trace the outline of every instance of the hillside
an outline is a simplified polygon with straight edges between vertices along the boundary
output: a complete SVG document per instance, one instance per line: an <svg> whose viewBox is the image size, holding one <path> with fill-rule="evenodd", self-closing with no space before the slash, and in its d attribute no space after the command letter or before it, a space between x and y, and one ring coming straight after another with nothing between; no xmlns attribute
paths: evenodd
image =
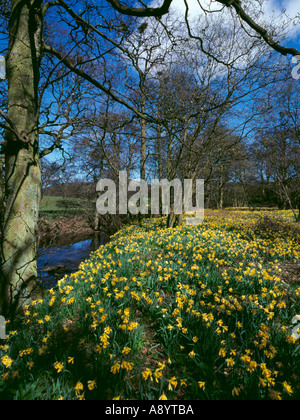
<svg viewBox="0 0 300 420"><path fill-rule="evenodd" d="M165 218L146 220L140 225L128 226L112 237L110 243L101 247L82 263L78 272L64 278L41 299L37 299L28 304L21 326L8 326L8 339L5 345L0 347L0 391L15 398L32 397L38 399L159 399L282 399L299 398L300 358L296 323L300 314L299 283L300 240L299 229L290 222L290 212L275 212L271 218L254 212L207 211L204 223L200 226L165 229Z"/></svg>

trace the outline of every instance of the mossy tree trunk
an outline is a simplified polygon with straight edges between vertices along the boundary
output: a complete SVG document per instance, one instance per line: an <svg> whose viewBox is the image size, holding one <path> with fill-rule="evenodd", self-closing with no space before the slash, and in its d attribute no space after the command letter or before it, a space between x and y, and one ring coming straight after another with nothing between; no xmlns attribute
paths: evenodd
<svg viewBox="0 0 300 420"><path fill-rule="evenodd" d="M36 282L37 274L36 251L36 241L41 190L41 170L39 158L37 125L39 112L38 103L39 68L40 64L42 43L42 0L12 0L11 5L9 50L6 59L6 71L8 82L8 102L5 161L5 207L3 219L3 227L0 281L0 313L11 316L20 310Z"/></svg>

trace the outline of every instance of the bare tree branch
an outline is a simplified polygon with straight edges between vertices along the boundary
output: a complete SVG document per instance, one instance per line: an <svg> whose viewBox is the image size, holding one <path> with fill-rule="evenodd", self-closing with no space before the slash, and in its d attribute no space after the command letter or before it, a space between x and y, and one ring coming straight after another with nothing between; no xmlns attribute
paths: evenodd
<svg viewBox="0 0 300 420"><path fill-rule="evenodd" d="M279 44L269 35L267 30L255 22L245 11L242 7L240 0L216 0L220 3L228 7L233 7L240 18L250 26L256 33L260 35L267 44L276 51L285 56L287 55L291 55L295 56L300 55L300 53L297 49L293 48L288 48L284 47Z"/></svg>
<svg viewBox="0 0 300 420"><path fill-rule="evenodd" d="M162 6L155 8L150 8L146 6L144 7L146 8L139 8L129 7L124 5L117 0L107 0L113 7L114 9L123 14L130 15L130 16L147 17L151 16L160 17L168 13L169 11L170 6L173 0L164 0Z"/></svg>
<svg viewBox="0 0 300 420"><path fill-rule="evenodd" d="M55 56L68 68L73 72L79 76L86 80L99 89L111 97L115 101L129 109L139 116L139 117L148 119L153 122L153 117L147 117L136 108L115 94L111 89L106 87L93 77L75 65L65 56L54 48L45 44L44 43L43 49L45 53L49 53Z"/></svg>
<svg viewBox="0 0 300 420"><path fill-rule="evenodd" d="M14 134L15 138L12 139L15 141L19 141L22 143L28 143L29 140L28 139L25 133L19 133L19 132L9 117L0 109L0 116L2 116L5 120L7 123L8 124L4 124L0 123L0 126L5 129L8 130ZM3 144L7 143L5 141L1 143Z"/></svg>
<svg viewBox="0 0 300 420"><path fill-rule="evenodd" d="M227 7L233 7L240 18L246 23L259 35L260 35L267 44L276 51L285 56L287 55L291 55L295 56L300 55L300 53L297 49L293 48L288 48L281 45L272 38L269 34L267 30L255 22L247 13L243 8L240 0L215 0L219 3ZM113 7L114 9L123 14L134 16L146 17L153 16L160 17L165 14L169 13L169 9L173 0L164 0L162 6L155 8L137 8L126 6L119 2L119 0L107 0Z"/></svg>

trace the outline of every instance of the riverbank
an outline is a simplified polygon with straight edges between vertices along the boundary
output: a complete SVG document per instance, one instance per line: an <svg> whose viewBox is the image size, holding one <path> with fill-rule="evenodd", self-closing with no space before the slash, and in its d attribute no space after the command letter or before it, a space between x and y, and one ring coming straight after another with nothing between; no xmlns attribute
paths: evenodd
<svg viewBox="0 0 300 420"><path fill-rule="evenodd" d="M90 253L98 249L100 245L108 242L109 236L103 232L92 229L85 215L74 215L51 217L40 217L39 225L38 258L37 257L39 279L43 286L47 288L54 287L59 279L76 271L80 263L89 257Z"/></svg>
<svg viewBox="0 0 300 420"><path fill-rule="evenodd" d="M109 241L109 237L98 232L94 232L93 234L88 234L79 235L73 238L64 238L61 240L57 240L50 246L39 248L37 262L39 282L47 289L49 289L56 286L58 281L63 277L77 271L81 262L89 258L90 254Z"/></svg>
<svg viewBox="0 0 300 420"><path fill-rule="evenodd" d="M143 220L140 225L127 226L111 238L110 242L92 253L88 259L81 263L77 272L63 278L43 299L32 301L26 308L25 316L20 326L7 324L7 338L0 350L0 393L14 399L96 399L100 400L123 399L221 400L226 399L300 399L300 363L298 323L300 311L299 265L300 261L300 235L288 227L291 223L279 219L273 224L253 213L207 211L204 222L198 226L189 226L167 229L165 218ZM287 263L295 276L291 276L286 268ZM282 216L289 220L290 214L282 212Z"/></svg>
<svg viewBox="0 0 300 420"><path fill-rule="evenodd" d="M77 214L77 215L62 216L52 217L42 217L39 219L38 234L39 242L39 246L49 245L55 243L63 245L75 240L85 235L92 235L95 231L91 227L86 217Z"/></svg>

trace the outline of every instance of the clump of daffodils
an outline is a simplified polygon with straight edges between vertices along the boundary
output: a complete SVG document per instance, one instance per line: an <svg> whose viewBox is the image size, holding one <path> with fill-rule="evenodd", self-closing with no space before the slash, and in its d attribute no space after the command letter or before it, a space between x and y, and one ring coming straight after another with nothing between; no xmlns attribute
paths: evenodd
<svg viewBox="0 0 300 420"><path fill-rule="evenodd" d="M286 399L299 397L300 362L299 358L300 318L300 289L296 283L289 282L287 266L297 271L300 258L299 235L291 230L263 230L257 222L260 213L243 211L207 211L203 225L166 229L165 218L144 220L142 224L129 226L114 235L109 243L91 254L89 259L81 263L78 271L61 279L56 287L47 292L43 299L35 299L25 307L24 316L17 329L8 321L6 340L0 344L0 393L15 398L58 399L225 399ZM288 213L276 212L283 218L290 220Z"/></svg>

